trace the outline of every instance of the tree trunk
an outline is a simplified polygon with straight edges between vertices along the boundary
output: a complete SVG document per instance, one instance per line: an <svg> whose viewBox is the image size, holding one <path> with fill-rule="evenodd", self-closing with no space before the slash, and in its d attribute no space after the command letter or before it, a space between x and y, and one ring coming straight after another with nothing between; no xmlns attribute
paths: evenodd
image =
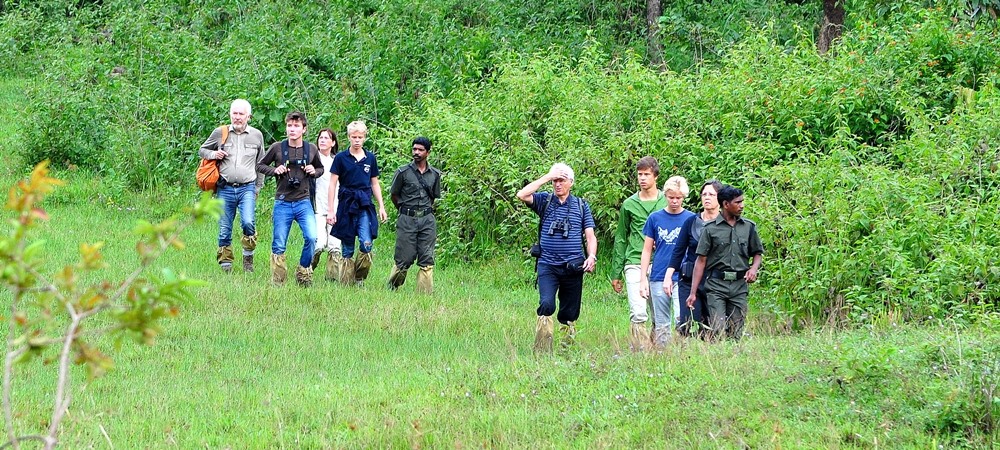
<svg viewBox="0 0 1000 450"><path fill-rule="evenodd" d="M662 45L659 30L659 19L662 14L661 0L646 0L647 45L647 56L649 61L652 66L661 66L663 62L662 55Z"/></svg>
<svg viewBox="0 0 1000 450"><path fill-rule="evenodd" d="M817 49L820 54L826 54L834 45L836 40L841 36L843 28L845 15L844 4L845 0L823 0L823 19L817 43Z"/></svg>

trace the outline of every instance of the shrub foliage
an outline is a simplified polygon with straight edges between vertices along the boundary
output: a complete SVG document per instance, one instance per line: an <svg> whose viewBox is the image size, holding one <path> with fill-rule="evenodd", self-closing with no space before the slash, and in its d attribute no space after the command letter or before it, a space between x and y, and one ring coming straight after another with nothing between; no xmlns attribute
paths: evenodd
<svg viewBox="0 0 1000 450"><path fill-rule="evenodd" d="M997 87L997 23L988 19L989 3L972 15L972 3L853 1L842 42L827 56L816 55L812 38L819 2L672 2L660 22L668 70L645 65L642 3L586 3L557 0L529 3L496 2L479 5L432 0L405 3L376 0L326 3L252 2L236 7L222 0L193 3L168 0L83 2L47 0L34 6L19 1L0 17L0 57L60 52L61 58L45 61L29 113L39 140L24 150L23 158L90 166L112 179L139 188L188 185L198 145L213 127L225 121L228 102L242 96L254 105L254 123L272 140L283 135L283 115L293 108L307 112L315 129L363 117L376 125L371 142L387 169L407 160L408 140L420 133L435 141L432 161L447 171L440 223L441 261L476 260L511 253L519 258L533 238L535 219L513 194L557 160L569 163L579 174L574 190L592 203L602 248L609 249L621 201L634 191L633 164L644 155L659 157L665 176L681 174L694 184L715 177L747 190L750 217L758 222L767 248L764 279L753 295L762 308L794 325L817 322L850 323L892 312L907 318L971 314L994 309L998 294L997 241L988 230L996 220L1000 122ZM33 27L47 31L36 43L17 31ZM755 21L736 21L732 17L763 17Z"/></svg>

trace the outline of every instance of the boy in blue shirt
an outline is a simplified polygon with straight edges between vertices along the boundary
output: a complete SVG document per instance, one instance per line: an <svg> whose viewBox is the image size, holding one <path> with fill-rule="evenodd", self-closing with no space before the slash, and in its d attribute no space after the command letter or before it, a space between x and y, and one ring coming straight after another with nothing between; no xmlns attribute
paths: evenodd
<svg viewBox="0 0 1000 450"><path fill-rule="evenodd" d="M653 342L655 346L662 347L670 340L676 315L679 311L677 293L675 289L670 297L664 290L664 279L674 247L675 242L685 221L695 214L683 208L683 202L689 193L689 188L685 178L676 175L667 180L663 189L668 201L667 208L651 213L643 229L645 238L640 265L640 292L643 297L651 298L654 318ZM652 269L650 270L650 259L652 259Z"/></svg>
<svg viewBox="0 0 1000 450"><path fill-rule="evenodd" d="M328 214L327 223L334 226L330 234L341 241L342 255L341 283L347 285L361 285L369 273L372 261L373 240L377 237L378 223L387 221L387 215L378 178L380 171L375 155L363 148L369 130L363 121L355 121L346 126L350 144L349 148L337 154L334 158L331 169L328 211L334 211L334 199L340 200L336 207L336 214ZM360 245L360 254L355 260L356 238ZM373 195L378 204L377 216L372 200Z"/></svg>

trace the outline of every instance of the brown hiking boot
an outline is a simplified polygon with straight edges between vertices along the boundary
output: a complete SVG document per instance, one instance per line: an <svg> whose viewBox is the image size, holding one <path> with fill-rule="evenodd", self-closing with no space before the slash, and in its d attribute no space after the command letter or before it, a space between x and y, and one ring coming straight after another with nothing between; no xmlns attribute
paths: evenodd
<svg viewBox="0 0 1000 450"><path fill-rule="evenodd" d="M254 257L253 253L248 255L243 255L243 268L245 272L250 273L254 273Z"/></svg>
<svg viewBox="0 0 1000 450"><path fill-rule="evenodd" d="M407 274L407 270L402 270L394 264L391 270L387 284L388 289L394 291L404 284Z"/></svg>
<svg viewBox="0 0 1000 450"><path fill-rule="evenodd" d="M286 258L284 254L279 255L275 254L272 254L270 264L272 275L272 280L276 285L281 285L286 281L287 273Z"/></svg>
<svg viewBox="0 0 1000 450"><path fill-rule="evenodd" d="M312 285L312 281L313 269L309 267L305 267L299 266L296 270L295 276L297 284L303 287L309 287Z"/></svg>
<svg viewBox="0 0 1000 450"><path fill-rule="evenodd" d="M341 261L342 257L339 250L328 251L325 274L326 281L339 281L340 277L340 273L342 265Z"/></svg>
<svg viewBox="0 0 1000 450"><path fill-rule="evenodd" d="M576 331L574 322L569 322L565 324L561 324L559 329L561 337L560 343L561 349L566 349L576 344Z"/></svg>
<svg viewBox="0 0 1000 450"><path fill-rule="evenodd" d="M551 316L538 316L536 324L536 334L535 338L534 351L536 354L543 353L547 354L552 352L554 336L554 325Z"/></svg>
<svg viewBox="0 0 1000 450"><path fill-rule="evenodd" d="M632 322L630 330L630 349L634 352L642 352L648 350L650 345L650 336L645 323L638 323Z"/></svg>
<svg viewBox="0 0 1000 450"><path fill-rule="evenodd" d="M243 249L247 251L252 252L256 249L257 243L257 235L244 235L241 239L241 245Z"/></svg>
<svg viewBox="0 0 1000 450"><path fill-rule="evenodd" d="M341 284L346 286L350 286L355 285L355 263L353 258L342 258L341 262L340 279Z"/></svg>
<svg viewBox="0 0 1000 450"><path fill-rule="evenodd" d="M669 327L658 327L653 330L651 341L654 348L659 349L663 349L666 345L672 338L672 333Z"/></svg>
<svg viewBox="0 0 1000 450"><path fill-rule="evenodd" d="M372 262L372 257L371 253L360 253L356 258L354 273L355 281L362 282L368 278ZM355 283L359 285L362 283Z"/></svg>
<svg viewBox="0 0 1000 450"><path fill-rule="evenodd" d="M232 271L232 265L234 258L231 246L220 246L217 251L217 261L224 272L229 273Z"/></svg>
<svg viewBox="0 0 1000 450"><path fill-rule="evenodd" d="M417 285L416 289L418 293L422 293L428 295L432 295L433 291L433 264L425 267L421 267L417 275Z"/></svg>

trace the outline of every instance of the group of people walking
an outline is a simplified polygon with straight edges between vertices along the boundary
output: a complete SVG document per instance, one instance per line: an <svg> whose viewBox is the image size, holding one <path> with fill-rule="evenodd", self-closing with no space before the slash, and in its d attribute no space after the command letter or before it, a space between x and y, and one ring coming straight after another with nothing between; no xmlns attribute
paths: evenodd
<svg viewBox="0 0 1000 450"><path fill-rule="evenodd" d="M216 258L223 272L233 271L232 227L238 211L240 218L243 271L253 272L256 245L255 204L266 177L276 178L270 269L273 283L284 284L288 274L285 250L292 223L297 223L303 234L304 247L295 267L295 282L308 287L326 252L325 278L347 285L361 285L368 277L372 262L371 252L380 224L388 221L379 178L381 172L376 156L362 147L369 131L362 120L347 124L348 149L340 151L336 133L330 127L319 130L315 144L306 141L307 119L302 112L290 112L285 116L286 138L265 148L262 132L250 126L251 106L245 99L232 101L229 125L215 129L201 147L200 157L217 161L220 174L216 194L223 203ZM671 339L675 325L681 335L741 337L747 309L748 284L756 280L763 250L754 222L743 218L743 192L714 180L704 181L699 192L703 210L697 214L682 207L690 189L684 177L670 176L660 192L657 182L661 169L655 157L644 157L635 165L639 190L623 202L614 244L612 289L619 294L625 289L630 311L630 347L636 351L662 347ZM597 241L593 216L587 201L571 194L576 172L565 163L555 163L548 172L517 191L517 197L539 216L537 243L533 246L539 295L535 333L535 351L551 353L556 334L554 324L558 321L562 344L572 344L576 334L575 322L579 319L584 275L594 271L597 261ZM389 191L393 205L398 209L393 267L386 286L393 291L404 284L410 266L418 264L417 292L433 293L434 246L437 238L434 204L441 196L441 172L427 163L432 144L425 136L412 140L412 162L396 169ZM553 192L537 192L551 182Z"/></svg>
<svg viewBox="0 0 1000 450"><path fill-rule="evenodd" d="M347 125L348 149L340 151L336 133L330 128L320 129L315 144L306 141L307 119L302 112L290 112L285 116L286 138L265 148L262 133L248 124L251 117L251 106L246 100L236 99L230 107L230 125L214 130L198 151L202 159L217 160L220 174L215 194L224 204L219 223L217 261L223 272L233 271L232 228L238 211L243 235L241 239L243 271L253 272L257 235L255 224L256 199L267 177L274 177L277 183L273 213L273 234L270 262L272 282L283 285L289 275L285 253L292 222L297 223L303 234L303 249L295 267L294 278L299 285L310 286L313 281L313 272L323 261L322 253L326 253L325 278L347 285L361 285L367 278L371 269L373 241L377 238L379 224L388 220L379 179L381 173L376 156L363 148L369 130L362 120ZM399 211L393 270L387 284L393 290L404 284L409 267L416 262L420 269L417 275L417 291L429 294L433 291L434 246L436 239L435 200L441 197L441 172L427 163L432 141L419 136L412 143L412 162L396 169L390 189L391 200Z"/></svg>
<svg viewBox="0 0 1000 450"><path fill-rule="evenodd" d="M615 240L612 264L612 287L617 294L626 291L630 312L630 346L634 352L662 348L671 339L675 325L681 335L697 335L704 338L726 337L738 340L742 335L747 309L748 284L755 282L764 250L754 223L743 217L743 191L715 180L704 181L699 192L703 209L699 214L684 209L683 204L689 193L688 183L683 177L674 176L665 181L662 192L656 187L661 168L654 157L643 157L636 164L636 176L640 189L622 203ZM575 179L575 172L565 164L557 163L544 175L522 188L516 195L539 216L536 269L539 294L534 350L540 353L551 352L555 338L554 314L557 294L559 299L558 320L562 344L572 344L576 335L575 321L579 318L584 273L593 271L597 261L597 244L592 213L586 201L569 193ZM537 193L549 181L552 185L553 193ZM650 306L652 310L652 324L648 327ZM682 298L685 308L678 307Z"/></svg>

